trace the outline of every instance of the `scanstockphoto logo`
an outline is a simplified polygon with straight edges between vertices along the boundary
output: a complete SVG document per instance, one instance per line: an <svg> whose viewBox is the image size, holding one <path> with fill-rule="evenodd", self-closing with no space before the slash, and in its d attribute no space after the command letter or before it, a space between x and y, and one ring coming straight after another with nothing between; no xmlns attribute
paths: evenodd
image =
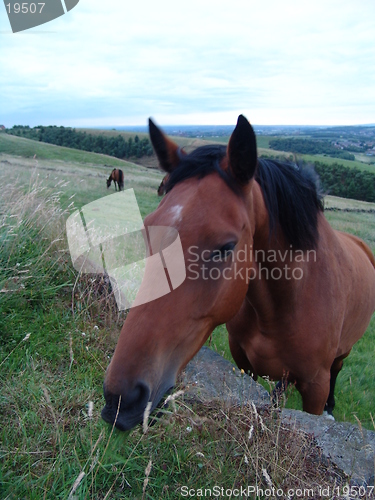
<svg viewBox="0 0 375 500"><path fill-rule="evenodd" d="M119 311L150 302L169 293L180 286L186 278L186 270L183 251L178 231L174 228L162 226L144 226L133 188L94 201L75 212L67 219L66 226L69 248L74 268L81 273L108 274Z"/></svg>
<svg viewBox="0 0 375 500"><path fill-rule="evenodd" d="M73 9L79 2L79 0L44 0L43 2L35 1L26 1L3 0L13 33L23 31L49 22L63 15Z"/></svg>

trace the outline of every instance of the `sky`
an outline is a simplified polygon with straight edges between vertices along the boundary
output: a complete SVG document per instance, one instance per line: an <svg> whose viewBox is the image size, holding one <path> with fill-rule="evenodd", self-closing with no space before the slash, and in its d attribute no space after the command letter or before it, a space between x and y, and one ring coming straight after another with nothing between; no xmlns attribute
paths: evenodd
<svg viewBox="0 0 375 500"><path fill-rule="evenodd" d="M160 125L235 124L240 112L256 125L346 125L375 123L375 0L313 0L233 0L229 1L191 0L187 2L164 0L80 0L76 7L59 18L40 26L18 33L12 33L4 3L0 3L0 124L10 127L16 124L35 126L40 124L85 127L146 125L149 115Z"/></svg>

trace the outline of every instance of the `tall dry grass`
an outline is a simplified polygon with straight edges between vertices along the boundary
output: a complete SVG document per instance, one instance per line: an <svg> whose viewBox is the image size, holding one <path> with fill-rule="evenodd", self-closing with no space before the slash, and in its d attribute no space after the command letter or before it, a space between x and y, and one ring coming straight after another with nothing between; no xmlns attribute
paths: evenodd
<svg viewBox="0 0 375 500"><path fill-rule="evenodd" d="M21 187L14 183L7 183L5 178L1 179L2 191L0 198L0 258L1 266L0 303L12 299L23 298L28 301L34 302L44 297L53 295L58 287L63 286L63 283L56 284L55 278L62 265L67 263L67 248L64 228L64 219L70 208L62 209L60 204L59 191L49 191L43 187L36 174L27 187Z"/></svg>

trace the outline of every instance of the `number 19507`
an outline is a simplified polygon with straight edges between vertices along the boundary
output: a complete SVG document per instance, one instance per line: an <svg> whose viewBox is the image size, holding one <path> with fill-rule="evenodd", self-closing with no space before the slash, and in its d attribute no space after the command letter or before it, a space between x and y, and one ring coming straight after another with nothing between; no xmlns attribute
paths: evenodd
<svg viewBox="0 0 375 500"><path fill-rule="evenodd" d="M6 4L6 6L10 15L11 11L11 10L16 14L22 13L26 14L27 13L36 14L34 13L40 14L42 11L45 5L45 3L30 3L25 2L21 3L14 3L13 8L12 7L10 3Z"/></svg>

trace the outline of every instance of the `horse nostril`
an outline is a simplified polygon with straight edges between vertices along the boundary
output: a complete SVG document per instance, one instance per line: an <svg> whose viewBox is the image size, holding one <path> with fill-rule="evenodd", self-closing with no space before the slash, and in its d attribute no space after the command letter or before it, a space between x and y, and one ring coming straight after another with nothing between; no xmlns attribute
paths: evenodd
<svg viewBox="0 0 375 500"><path fill-rule="evenodd" d="M149 400L150 392L148 387L144 382L139 382L131 391L130 390L126 396L124 395L121 400L120 409L130 409L135 408L140 409L145 408Z"/></svg>
<svg viewBox="0 0 375 500"><path fill-rule="evenodd" d="M138 382L132 389L125 391L121 395L113 394L104 386L104 394L106 405L103 411L102 415L105 420L113 422L115 419L117 412L124 418L131 417L134 415L142 415L149 401L150 393L149 387L144 382Z"/></svg>

